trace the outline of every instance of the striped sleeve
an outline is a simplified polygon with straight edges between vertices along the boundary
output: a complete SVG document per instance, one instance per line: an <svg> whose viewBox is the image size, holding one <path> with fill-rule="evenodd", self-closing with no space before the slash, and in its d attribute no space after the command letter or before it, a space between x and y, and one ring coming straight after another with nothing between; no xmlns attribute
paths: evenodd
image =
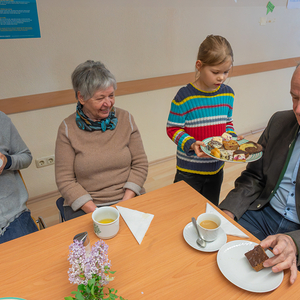
<svg viewBox="0 0 300 300"><path fill-rule="evenodd" d="M232 115L233 111L232 107L231 107L228 112L226 126L226 132L230 134L234 137L237 137L237 135L234 129L233 123L233 119Z"/></svg>
<svg viewBox="0 0 300 300"><path fill-rule="evenodd" d="M167 126L167 134L171 140L187 154L190 155L194 152L189 150L191 149L190 148L191 144L195 142L196 140L184 131L185 126L185 122L186 114L182 113L181 105L178 105L174 99L171 104L171 108L168 119Z"/></svg>

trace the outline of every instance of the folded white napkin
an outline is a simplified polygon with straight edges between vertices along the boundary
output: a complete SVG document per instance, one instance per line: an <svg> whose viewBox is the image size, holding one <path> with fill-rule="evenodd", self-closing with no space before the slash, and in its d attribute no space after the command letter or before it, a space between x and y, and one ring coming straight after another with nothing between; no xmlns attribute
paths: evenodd
<svg viewBox="0 0 300 300"><path fill-rule="evenodd" d="M118 206L116 206L127 225L136 239L140 245L147 231L154 216L153 214L144 213L139 211L126 208Z"/></svg>
<svg viewBox="0 0 300 300"><path fill-rule="evenodd" d="M235 226L230 222L216 210L208 203L206 205L206 212L208 213L212 213L218 215L221 219L221 227L225 232L226 234L240 237L245 238L249 238L249 236L247 235Z"/></svg>

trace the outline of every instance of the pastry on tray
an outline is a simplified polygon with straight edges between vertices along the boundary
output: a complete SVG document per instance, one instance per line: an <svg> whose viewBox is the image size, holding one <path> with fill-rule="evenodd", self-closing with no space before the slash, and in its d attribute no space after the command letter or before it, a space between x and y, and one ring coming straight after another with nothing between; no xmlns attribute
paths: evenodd
<svg viewBox="0 0 300 300"><path fill-rule="evenodd" d="M223 144L224 148L227 150L237 150L239 147L239 145L237 141L233 140L225 141L224 139Z"/></svg>
<svg viewBox="0 0 300 300"><path fill-rule="evenodd" d="M225 132L221 135L223 136L221 136L223 141L227 141L232 140L232 135L231 135L226 132Z"/></svg>
<svg viewBox="0 0 300 300"><path fill-rule="evenodd" d="M206 146L207 150L209 150L211 155L218 159L226 161L241 162L245 162L250 155L261 152L263 149L261 145L252 141L248 141L242 144L239 144L238 141L229 134L225 132L222 136L218 136L212 137L209 141Z"/></svg>
<svg viewBox="0 0 300 300"><path fill-rule="evenodd" d="M217 148L215 148L211 150L211 155L212 155L217 158L221 158L220 150Z"/></svg>
<svg viewBox="0 0 300 300"><path fill-rule="evenodd" d="M245 143L240 145L239 148L241 150L245 151L250 154L258 153L262 151L262 147L261 145L251 141L249 141Z"/></svg>
<svg viewBox="0 0 300 300"><path fill-rule="evenodd" d="M222 147L222 142L220 142L216 140L211 140L207 145L208 150L211 150L215 148L219 148L218 149Z"/></svg>
<svg viewBox="0 0 300 300"><path fill-rule="evenodd" d="M233 160L236 161L246 161L246 158L249 157L249 153L248 153L245 151L238 149L237 151L236 149L233 153Z"/></svg>
<svg viewBox="0 0 300 300"><path fill-rule="evenodd" d="M220 149L221 158L227 160L231 161L233 160L233 156L234 150L232 150Z"/></svg>

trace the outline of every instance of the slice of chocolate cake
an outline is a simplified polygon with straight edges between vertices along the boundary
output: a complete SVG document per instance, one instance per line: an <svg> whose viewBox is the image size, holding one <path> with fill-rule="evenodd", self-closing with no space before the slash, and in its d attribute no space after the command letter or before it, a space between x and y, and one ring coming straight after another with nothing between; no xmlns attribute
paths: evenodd
<svg viewBox="0 0 300 300"><path fill-rule="evenodd" d="M263 262L267 260L269 258L262 247L259 245L258 245L254 247L255 248L249 251L250 252L245 253L245 255L253 269L258 272L259 271L264 268L263 266Z"/></svg>
<svg viewBox="0 0 300 300"><path fill-rule="evenodd" d="M239 150L235 150L233 153L233 160L236 161L245 161L248 156L249 158L249 153L245 152L247 151Z"/></svg>

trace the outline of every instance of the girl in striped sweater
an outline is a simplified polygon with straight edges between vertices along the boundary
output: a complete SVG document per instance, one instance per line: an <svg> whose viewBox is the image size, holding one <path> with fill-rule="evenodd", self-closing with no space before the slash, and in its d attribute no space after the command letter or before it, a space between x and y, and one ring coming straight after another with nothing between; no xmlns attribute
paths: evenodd
<svg viewBox="0 0 300 300"><path fill-rule="evenodd" d="M218 206L221 186L223 179L223 162L209 157L202 151L200 146L205 145L202 140L209 137L220 136L225 132L235 136L232 120L232 114L234 98L234 92L230 87L224 84L233 63L233 52L230 44L224 37L212 35L208 35L199 48L196 64L196 78L195 82L191 83L180 89L172 102L167 124L167 134L177 146L177 172L175 176L174 182L182 180L186 182L214 204Z"/></svg>

